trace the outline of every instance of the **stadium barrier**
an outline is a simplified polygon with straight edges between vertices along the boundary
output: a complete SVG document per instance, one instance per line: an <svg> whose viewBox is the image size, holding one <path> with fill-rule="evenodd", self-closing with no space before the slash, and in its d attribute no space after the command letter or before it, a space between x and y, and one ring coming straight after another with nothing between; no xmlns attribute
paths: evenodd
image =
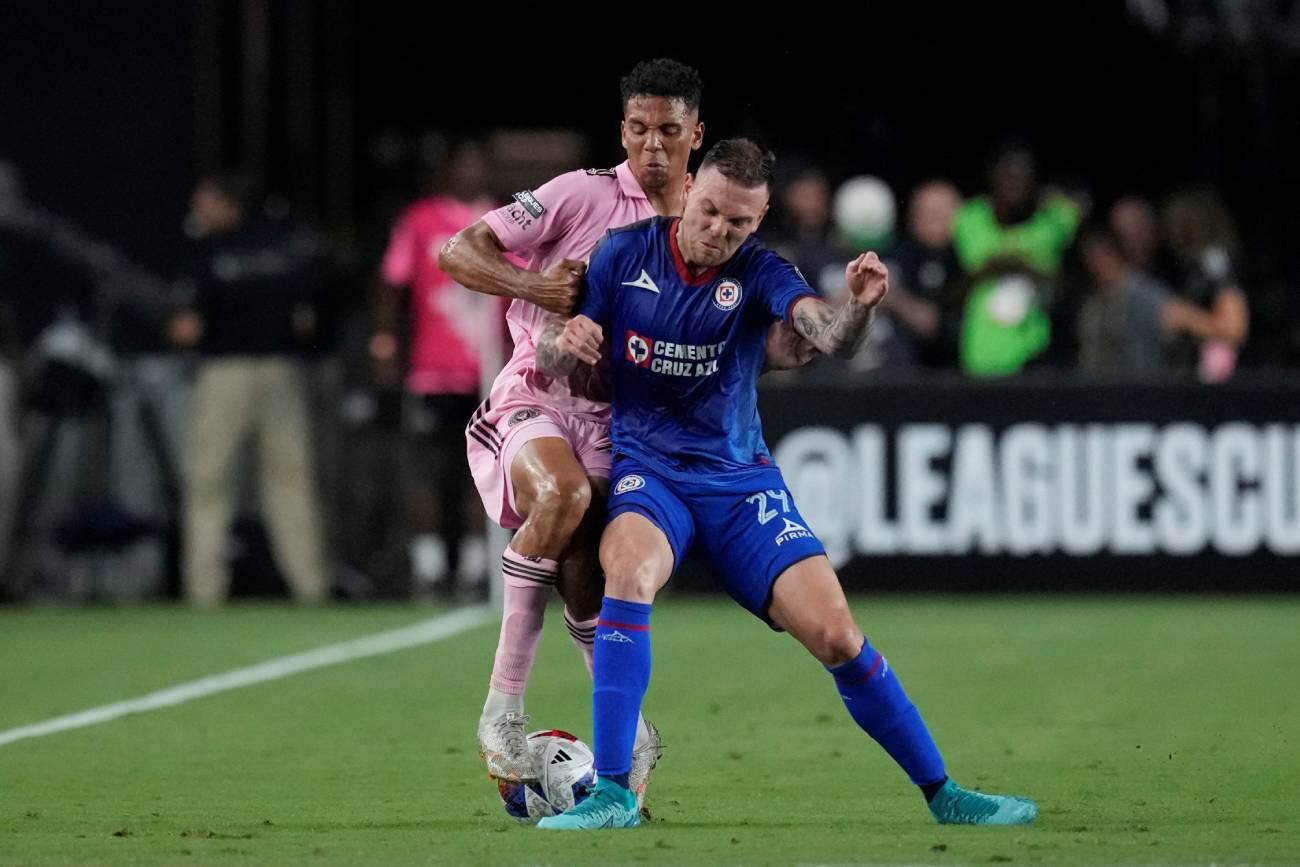
<svg viewBox="0 0 1300 867"><path fill-rule="evenodd" d="M764 387L759 401L768 443L803 516L822 539L847 589L859 591L1023 591L1094 590L1296 591L1300 584L1300 379L1281 375L1248 379L1225 386L1039 379L981 383L960 379L891 382L876 378ZM676 583L680 589L712 586L702 572L690 567Z"/></svg>

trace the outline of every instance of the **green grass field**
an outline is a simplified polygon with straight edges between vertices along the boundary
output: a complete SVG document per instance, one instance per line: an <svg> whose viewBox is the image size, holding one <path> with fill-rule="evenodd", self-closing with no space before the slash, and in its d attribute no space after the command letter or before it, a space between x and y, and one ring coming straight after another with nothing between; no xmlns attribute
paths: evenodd
<svg viewBox="0 0 1300 867"><path fill-rule="evenodd" d="M495 642L494 624L425 646L344 664L82 729L0 746L0 864L673 864L1300 863L1300 599L1215 600L861 598L856 610L926 716L955 777L969 786L1033 795L1043 810L1037 825L1016 830L938 827L902 774L849 720L826 674L787 637L772 634L729 602L681 601L660 605L654 623L654 678L646 706L668 745L649 792L654 821L636 831L552 836L507 819L475 753L474 730ZM263 660L412 623L432 615L428 608L356 608L313 611L259 607L204 614L180 610L0 610L0 732ZM554 609L529 697L534 725L591 733L588 677Z"/></svg>

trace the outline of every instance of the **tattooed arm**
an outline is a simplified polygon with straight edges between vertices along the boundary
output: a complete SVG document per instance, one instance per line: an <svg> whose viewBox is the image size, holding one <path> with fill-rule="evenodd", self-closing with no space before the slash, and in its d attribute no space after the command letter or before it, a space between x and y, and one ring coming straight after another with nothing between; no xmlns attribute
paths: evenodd
<svg viewBox="0 0 1300 867"><path fill-rule="evenodd" d="M840 307L833 307L821 299L809 296L796 303L792 318L793 328L805 339L821 352L841 358L852 358L865 345L872 309L851 298Z"/></svg>
<svg viewBox="0 0 1300 867"><path fill-rule="evenodd" d="M568 376L576 368L578 359L574 356L564 352L558 347L558 342L564 330L564 322L555 320L546 325L537 343L536 352L536 366L538 370L550 376L557 377Z"/></svg>
<svg viewBox="0 0 1300 867"><path fill-rule="evenodd" d="M601 360L600 350L603 339L603 328L586 315L578 315L566 322L554 321L546 326L537 344L536 361L537 369L551 376L564 376L572 373L580 362L595 366Z"/></svg>
<svg viewBox="0 0 1300 867"><path fill-rule="evenodd" d="M848 300L838 307L833 307L820 299L812 296L801 299L792 310L792 325L799 334L821 352L843 358L851 358L864 346L873 309L883 298L888 288L888 271L875 253L867 253L857 258L846 267L846 279L851 294Z"/></svg>

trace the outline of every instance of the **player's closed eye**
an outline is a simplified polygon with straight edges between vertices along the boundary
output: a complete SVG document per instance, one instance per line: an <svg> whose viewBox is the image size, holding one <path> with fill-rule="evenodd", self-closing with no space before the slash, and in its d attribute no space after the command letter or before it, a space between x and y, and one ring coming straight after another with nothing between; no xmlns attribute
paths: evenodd
<svg viewBox="0 0 1300 867"><path fill-rule="evenodd" d="M682 126L675 124L669 124L658 128L661 136L665 138L674 138L680 135L682 131ZM630 130L634 135L641 136L645 135L650 131L646 125L638 123L631 123L629 126Z"/></svg>

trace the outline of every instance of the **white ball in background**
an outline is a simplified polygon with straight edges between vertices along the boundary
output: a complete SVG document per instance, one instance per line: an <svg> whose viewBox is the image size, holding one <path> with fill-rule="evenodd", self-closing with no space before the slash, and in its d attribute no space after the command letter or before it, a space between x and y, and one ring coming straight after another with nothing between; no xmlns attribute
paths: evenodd
<svg viewBox="0 0 1300 867"><path fill-rule="evenodd" d="M1010 275L998 280L990 294L987 309L990 316L996 323L1009 327L1019 326L1025 319L1034 305L1036 296L1036 287L1030 279L1022 275Z"/></svg>
<svg viewBox="0 0 1300 867"><path fill-rule="evenodd" d="M836 226L842 235L855 244L864 247L879 245L888 241L894 228L896 219L896 203L894 195L888 185L880 179L872 176L858 176L845 181L836 192L833 204L833 213Z"/></svg>

